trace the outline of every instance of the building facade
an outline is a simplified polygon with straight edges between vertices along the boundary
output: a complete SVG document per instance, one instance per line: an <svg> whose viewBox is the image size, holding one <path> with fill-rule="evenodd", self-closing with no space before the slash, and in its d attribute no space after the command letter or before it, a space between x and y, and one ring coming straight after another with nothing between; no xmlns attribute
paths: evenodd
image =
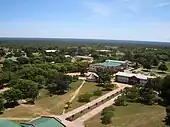
<svg viewBox="0 0 170 127"><path fill-rule="evenodd" d="M136 74L123 72L118 72L117 74L116 72L115 79L116 81L121 83L125 83L133 85L138 84L145 85L147 82L149 78L156 78L153 76L148 76L140 74Z"/></svg>

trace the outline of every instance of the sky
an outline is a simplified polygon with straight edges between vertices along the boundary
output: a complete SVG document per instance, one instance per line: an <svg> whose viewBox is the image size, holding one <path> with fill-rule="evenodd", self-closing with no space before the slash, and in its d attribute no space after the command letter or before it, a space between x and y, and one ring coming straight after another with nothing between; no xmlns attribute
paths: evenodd
<svg viewBox="0 0 170 127"><path fill-rule="evenodd" d="M0 0L0 37L29 37L52 38L74 38L97 39L109 39L124 40L161 41L170 42L170 0Z"/></svg>

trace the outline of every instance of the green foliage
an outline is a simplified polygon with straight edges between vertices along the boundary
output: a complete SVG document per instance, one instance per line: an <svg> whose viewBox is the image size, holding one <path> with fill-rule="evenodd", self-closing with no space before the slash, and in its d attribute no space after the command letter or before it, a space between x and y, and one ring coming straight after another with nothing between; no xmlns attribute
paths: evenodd
<svg viewBox="0 0 170 127"><path fill-rule="evenodd" d="M0 96L0 112L1 114L4 110L4 99L1 93Z"/></svg>
<svg viewBox="0 0 170 127"><path fill-rule="evenodd" d="M38 88L38 84L30 80L20 79L19 79L17 83L14 87L15 89L19 89L21 92L23 96L23 98L30 98L34 101L36 99L39 92Z"/></svg>
<svg viewBox="0 0 170 127"><path fill-rule="evenodd" d="M106 81L103 85L104 90L106 91L110 91L116 86L109 81Z"/></svg>
<svg viewBox="0 0 170 127"><path fill-rule="evenodd" d="M90 97L91 99L92 95L93 94L87 93L86 94L80 95L78 99L79 102L90 102Z"/></svg>
<svg viewBox="0 0 170 127"><path fill-rule="evenodd" d="M99 90L99 89L93 92L94 97L95 96L101 96L102 94L102 90Z"/></svg>
<svg viewBox="0 0 170 127"><path fill-rule="evenodd" d="M17 103L18 100L22 99L22 95L23 95L21 91L18 89L12 88L8 90L3 93L3 95L5 99L7 102L8 103Z"/></svg>
<svg viewBox="0 0 170 127"><path fill-rule="evenodd" d="M164 62L160 64L158 68L159 70L163 71L167 71L168 69L165 63Z"/></svg>
<svg viewBox="0 0 170 127"><path fill-rule="evenodd" d="M166 116L165 121L167 125L170 125L170 106L167 106L166 109L166 114L167 112Z"/></svg>
<svg viewBox="0 0 170 127"><path fill-rule="evenodd" d="M111 123L112 122L111 119L114 115L114 110L113 106L109 106L109 107L104 108L101 114L102 118L101 116L102 124L105 124L106 125Z"/></svg>
<svg viewBox="0 0 170 127"><path fill-rule="evenodd" d="M29 58L21 56L22 57L18 57L17 59L20 65L21 64L29 64L30 62Z"/></svg>
<svg viewBox="0 0 170 127"><path fill-rule="evenodd" d="M125 105L126 97L124 96L119 96L115 101L114 105L119 106L125 106L126 104Z"/></svg>

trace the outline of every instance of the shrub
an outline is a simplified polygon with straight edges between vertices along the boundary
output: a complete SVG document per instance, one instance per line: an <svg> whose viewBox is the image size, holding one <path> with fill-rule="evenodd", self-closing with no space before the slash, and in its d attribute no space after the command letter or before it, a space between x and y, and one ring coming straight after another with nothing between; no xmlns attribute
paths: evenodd
<svg viewBox="0 0 170 127"><path fill-rule="evenodd" d="M99 90L99 89L93 92L94 97L95 96L101 96L102 94L102 90Z"/></svg>
<svg viewBox="0 0 170 127"><path fill-rule="evenodd" d="M88 93L82 95L80 95L78 99L79 102L90 102L90 99L92 95Z"/></svg>
<svg viewBox="0 0 170 127"><path fill-rule="evenodd" d="M113 106L109 106L109 107L104 108L101 114L102 118L101 116L102 124L106 124L104 125L111 123L111 119L114 115L114 111L113 113L114 109L114 107Z"/></svg>

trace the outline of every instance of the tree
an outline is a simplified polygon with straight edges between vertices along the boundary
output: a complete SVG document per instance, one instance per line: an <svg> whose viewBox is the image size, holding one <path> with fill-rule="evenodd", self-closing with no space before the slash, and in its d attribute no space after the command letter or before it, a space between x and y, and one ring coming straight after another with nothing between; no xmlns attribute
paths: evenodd
<svg viewBox="0 0 170 127"><path fill-rule="evenodd" d="M165 63L164 62L160 64L158 68L159 70L163 71L167 71L168 69Z"/></svg>
<svg viewBox="0 0 170 127"><path fill-rule="evenodd" d="M141 88L140 90L141 96L141 102L143 102L145 104L151 105L155 103L157 101L156 96L157 98L156 94L157 95L153 90L154 89L143 87L145 88Z"/></svg>
<svg viewBox="0 0 170 127"><path fill-rule="evenodd" d="M151 69L151 64L148 62L146 62L142 64L143 66L143 68L150 69Z"/></svg>
<svg viewBox="0 0 170 127"><path fill-rule="evenodd" d="M3 93L3 95L5 99L7 102L8 103L12 103L17 104L17 101L21 99L22 99L22 92L18 89L12 88L8 90Z"/></svg>
<svg viewBox="0 0 170 127"><path fill-rule="evenodd" d="M111 81L106 81L103 86L103 87L106 91L110 91L116 86L113 84L111 84Z"/></svg>
<svg viewBox="0 0 170 127"><path fill-rule="evenodd" d="M154 66L158 66L159 62L160 61L156 58L154 58L153 61L152 61Z"/></svg>
<svg viewBox="0 0 170 127"><path fill-rule="evenodd" d="M118 106L125 106L125 97L123 96L118 97L115 101L115 105Z"/></svg>
<svg viewBox="0 0 170 127"><path fill-rule="evenodd" d="M102 118L101 116L102 124L106 124L104 125L109 124L111 123L111 119L114 115L114 108L111 106L104 108L101 114Z"/></svg>
<svg viewBox="0 0 170 127"><path fill-rule="evenodd" d="M31 98L33 102L35 101L36 97L37 97L39 92L38 85L38 84L30 80L20 79L19 79L17 83L14 87L15 89L19 89L22 93L23 94L23 98Z"/></svg>
<svg viewBox="0 0 170 127"><path fill-rule="evenodd" d="M4 49L1 48L0 51L0 57L4 56L6 54L4 50Z"/></svg>
<svg viewBox="0 0 170 127"><path fill-rule="evenodd" d="M88 93L82 95L80 95L78 99L79 102L90 102L90 99L92 95Z"/></svg>
<svg viewBox="0 0 170 127"><path fill-rule="evenodd" d="M99 89L93 92L94 97L95 96L101 96L102 94L102 90L99 90Z"/></svg>
<svg viewBox="0 0 170 127"><path fill-rule="evenodd" d="M170 106L167 106L166 109L166 116L165 121L167 125L170 125Z"/></svg>
<svg viewBox="0 0 170 127"><path fill-rule="evenodd" d="M21 56L22 57L18 57L17 59L20 65L21 64L28 64L30 62L29 58Z"/></svg>
<svg viewBox="0 0 170 127"><path fill-rule="evenodd" d="M97 70L97 72L96 72L99 77L97 82L101 84L105 83L106 82L111 80L111 72L106 70Z"/></svg>
<svg viewBox="0 0 170 127"><path fill-rule="evenodd" d="M0 112L1 114L4 110L4 99L1 93L0 96Z"/></svg>

